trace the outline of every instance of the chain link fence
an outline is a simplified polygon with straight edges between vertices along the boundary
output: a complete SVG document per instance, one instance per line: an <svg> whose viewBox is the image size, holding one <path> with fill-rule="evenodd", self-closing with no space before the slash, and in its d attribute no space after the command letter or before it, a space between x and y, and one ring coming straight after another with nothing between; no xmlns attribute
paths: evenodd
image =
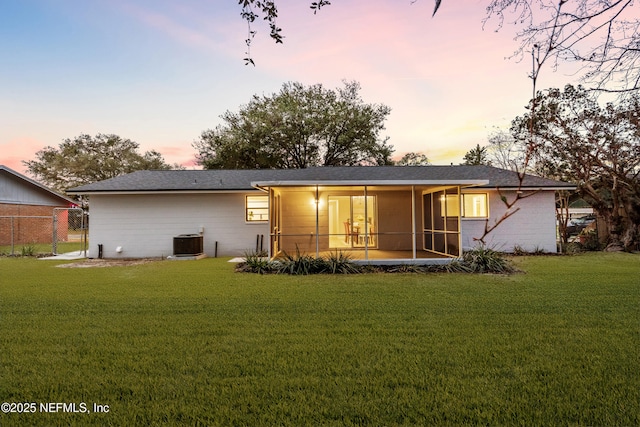
<svg viewBox="0 0 640 427"><path fill-rule="evenodd" d="M88 214L80 208L53 208L50 215L28 215L0 216L0 254L15 255L29 255L52 254L56 255L62 253L81 251L85 256L88 245Z"/></svg>

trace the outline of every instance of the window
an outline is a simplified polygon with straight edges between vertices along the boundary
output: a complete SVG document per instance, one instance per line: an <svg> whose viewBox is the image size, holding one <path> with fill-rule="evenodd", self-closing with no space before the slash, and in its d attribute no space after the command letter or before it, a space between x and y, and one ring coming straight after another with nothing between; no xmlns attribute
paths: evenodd
<svg viewBox="0 0 640 427"><path fill-rule="evenodd" d="M373 248L377 246L377 229L376 196L366 196L354 195L352 196L328 196L328 202L329 206L328 213L330 240L329 238L330 248L362 248L366 247Z"/></svg>
<svg viewBox="0 0 640 427"><path fill-rule="evenodd" d="M246 196L246 213L245 220L248 222L266 222L269 217L268 200L268 196Z"/></svg>
<svg viewBox="0 0 640 427"><path fill-rule="evenodd" d="M455 217L459 216L460 211L459 206L459 199L457 194L449 194L440 196L441 204L441 217Z"/></svg>
<svg viewBox="0 0 640 427"><path fill-rule="evenodd" d="M488 216L487 199L487 193L467 193L460 196L462 200L463 207L462 214L462 218L485 218ZM458 216L459 209L458 196L452 194L440 195L441 206L440 208L442 217L453 217Z"/></svg>
<svg viewBox="0 0 640 427"><path fill-rule="evenodd" d="M463 218L488 218L488 198L486 193L467 193L462 195L463 201Z"/></svg>

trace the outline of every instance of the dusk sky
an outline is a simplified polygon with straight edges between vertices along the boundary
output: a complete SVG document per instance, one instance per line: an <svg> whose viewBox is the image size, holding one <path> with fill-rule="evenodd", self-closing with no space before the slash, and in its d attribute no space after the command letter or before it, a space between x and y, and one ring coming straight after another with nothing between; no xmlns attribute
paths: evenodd
<svg viewBox="0 0 640 427"><path fill-rule="evenodd" d="M283 28L284 44L275 44L268 36L268 27L261 22L253 28L258 31L251 50L256 67L243 65L247 28L236 0L23 0L3 2L0 13L0 163L24 173L23 160L33 159L37 151L47 146L57 147L63 139L84 134L112 133L139 143L142 151L156 149L169 162L195 169L193 143L203 131L221 123L220 115L227 110L236 111L255 94L268 95L278 91L286 81L299 81L306 85L319 83L334 90L345 80L359 81L364 102L387 104L392 110L382 135L389 136L397 158L410 151L425 153L434 164L460 163L465 153L477 144L486 145L488 136L495 127L507 128L512 118L523 113L531 94L531 58L508 59L518 45L513 40L515 29L508 24L497 33L495 21L482 28L486 0L445 0L435 18L431 17L434 1L337 0L314 15L307 0L279 0L279 26ZM545 68L540 76L539 89L578 82L568 70Z"/></svg>

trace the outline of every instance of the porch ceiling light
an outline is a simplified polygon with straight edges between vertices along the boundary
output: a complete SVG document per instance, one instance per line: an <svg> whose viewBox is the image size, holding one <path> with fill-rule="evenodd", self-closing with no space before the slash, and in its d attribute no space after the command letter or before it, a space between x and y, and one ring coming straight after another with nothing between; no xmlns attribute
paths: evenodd
<svg viewBox="0 0 640 427"><path fill-rule="evenodd" d="M312 197L311 201L311 205L315 208L322 208L323 206L322 199L315 199L315 193Z"/></svg>

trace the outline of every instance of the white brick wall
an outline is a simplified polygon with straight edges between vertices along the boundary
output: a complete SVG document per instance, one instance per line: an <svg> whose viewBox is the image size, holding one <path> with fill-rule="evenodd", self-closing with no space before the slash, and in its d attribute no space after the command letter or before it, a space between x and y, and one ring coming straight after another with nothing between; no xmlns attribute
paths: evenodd
<svg viewBox="0 0 640 427"><path fill-rule="evenodd" d="M520 210L507 219L486 237L486 243L490 248L501 251L511 252L516 245L528 251L539 249L553 253L557 252L556 237L555 196L554 191L541 191L529 197L519 200L513 208L520 208ZM482 236L485 225L485 219L462 219L462 240L463 248L468 249L474 247L478 242L473 239ZM489 223L493 224L506 212L506 208L497 191L490 191L489 196ZM509 202L514 199L516 193L512 192L503 192ZM464 193L471 192L482 192L480 191L464 191Z"/></svg>
<svg viewBox="0 0 640 427"><path fill-rule="evenodd" d="M98 244L103 244L103 257L108 258L165 257L173 254L173 237L182 234L197 234L204 227L203 239L204 251L208 256L214 256L215 242L218 241L218 256L241 256L246 251L255 250L257 235L264 234L264 249L268 248L269 240L268 225L264 223L245 223L245 194L238 193L228 194L207 194L105 195L92 195L90 199L90 257L98 257ZM118 246L122 247L122 253L115 252Z"/></svg>
<svg viewBox="0 0 640 427"><path fill-rule="evenodd" d="M98 257L98 244L102 244L104 258L166 257L173 254L173 237L182 234L197 234L204 227L204 252L210 256L214 255L216 241L218 241L218 256L240 256L255 249L257 235L264 235L264 250L269 248L269 232L267 223L245 223L245 193L210 194L168 194L92 195L90 199L90 257ZM510 252L516 245L528 251L539 249L549 252L556 252L555 196L553 191L543 191L518 202L519 211L505 221L486 237L486 243L493 249ZM482 235L486 219L462 219L462 244L465 249L471 248L478 243L473 239ZM503 215L506 209L497 192L493 191L489 193L490 224L494 222ZM509 201L515 196L513 192L506 192ZM122 247L122 253L116 252L116 247Z"/></svg>

